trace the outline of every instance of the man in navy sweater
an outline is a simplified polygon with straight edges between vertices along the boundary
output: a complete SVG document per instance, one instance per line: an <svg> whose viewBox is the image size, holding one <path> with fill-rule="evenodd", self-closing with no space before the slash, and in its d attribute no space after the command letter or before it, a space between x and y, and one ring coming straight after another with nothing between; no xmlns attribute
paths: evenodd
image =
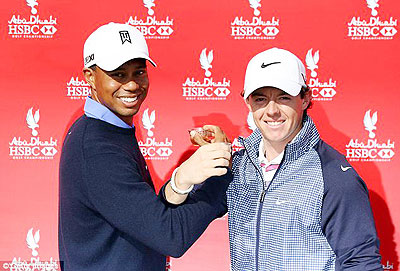
<svg viewBox="0 0 400 271"><path fill-rule="evenodd" d="M150 58L144 37L136 28L125 24L110 23L99 28L90 35L84 44L84 75L91 88L91 96L86 101L84 109L85 114L72 125L64 141L60 164L59 244L59 251L62 270L68 271L99 270L147 270L151 271L165 270L166 254L178 258L194 243L212 220L226 213L225 193L232 176L227 170L230 157L230 147L225 143L216 143L201 147L175 171L170 181L157 197L145 162L138 145L132 120L146 97L149 85L146 62L156 65ZM192 190L192 184L200 183L206 180L205 184L186 200L186 195ZM165 201L162 195L172 202L184 199L186 204L179 206L174 206Z"/></svg>

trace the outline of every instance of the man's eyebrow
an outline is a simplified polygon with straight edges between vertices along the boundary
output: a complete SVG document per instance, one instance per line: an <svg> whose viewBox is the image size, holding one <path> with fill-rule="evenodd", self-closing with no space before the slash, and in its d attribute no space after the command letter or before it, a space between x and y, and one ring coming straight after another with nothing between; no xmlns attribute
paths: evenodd
<svg viewBox="0 0 400 271"><path fill-rule="evenodd" d="M266 96L262 93L258 92L254 92L250 95L253 96Z"/></svg>

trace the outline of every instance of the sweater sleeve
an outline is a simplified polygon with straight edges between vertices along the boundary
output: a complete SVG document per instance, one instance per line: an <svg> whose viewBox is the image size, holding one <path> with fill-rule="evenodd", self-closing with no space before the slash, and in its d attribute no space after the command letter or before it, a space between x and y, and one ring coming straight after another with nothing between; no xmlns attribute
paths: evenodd
<svg viewBox="0 0 400 271"><path fill-rule="evenodd" d="M143 179L139 172L138 166L132 157L125 153L105 152L100 154L92 155L86 159L86 180L89 199L97 212L111 225L125 235L127 240L138 241L164 255L179 257L194 243L207 227L212 220L226 212L225 197L225 192L232 177L230 171L224 176L207 179L207 188L201 191L185 205L174 207L168 204L163 200L162 195L157 196L152 188Z"/></svg>
<svg viewBox="0 0 400 271"><path fill-rule="evenodd" d="M354 271L377 270L382 270L381 259L379 252L379 242L376 231L367 188L365 184L355 171L342 155L331 149L321 155L321 159L325 184L321 219L322 229L329 243L336 255L336 270L350 270Z"/></svg>

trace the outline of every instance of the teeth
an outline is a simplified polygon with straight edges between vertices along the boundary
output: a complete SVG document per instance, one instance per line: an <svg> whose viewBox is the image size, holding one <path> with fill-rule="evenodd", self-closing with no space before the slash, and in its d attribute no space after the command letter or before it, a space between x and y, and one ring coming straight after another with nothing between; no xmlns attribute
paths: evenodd
<svg viewBox="0 0 400 271"><path fill-rule="evenodd" d="M268 125L275 126L279 125L283 123L283 121L276 121L274 122L267 122Z"/></svg>
<svg viewBox="0 0 400 271"><path fill-rule="evenodd" d="M135 102L137 100L137 96L133 98L123 97L120 98L121 100L128 103Z"/></svg>

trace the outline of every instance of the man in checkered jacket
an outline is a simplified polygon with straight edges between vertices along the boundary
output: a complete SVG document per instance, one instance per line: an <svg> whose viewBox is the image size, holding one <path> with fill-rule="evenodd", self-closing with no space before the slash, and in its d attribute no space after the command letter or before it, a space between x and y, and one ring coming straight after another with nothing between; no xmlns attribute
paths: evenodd
<svg viewBox="0 0 400 271"><path fill-rule="evenodd" d="M244 149L234 154L233 167L234 178L227 191L227 199L229 215L229 228L232 269L236 271L252 270L305 270L309 271L322 270L382 270L379 251L379 242L376 232L366 185L344 157L322 140L312 120L306 113L311 101L311 95L306 83L306 75L304 65L295 55L285 50L274 48L260 53L251 59L246 70L244 93L245 102L253 116L257 129L247 138L239 138Z"/></svg>

